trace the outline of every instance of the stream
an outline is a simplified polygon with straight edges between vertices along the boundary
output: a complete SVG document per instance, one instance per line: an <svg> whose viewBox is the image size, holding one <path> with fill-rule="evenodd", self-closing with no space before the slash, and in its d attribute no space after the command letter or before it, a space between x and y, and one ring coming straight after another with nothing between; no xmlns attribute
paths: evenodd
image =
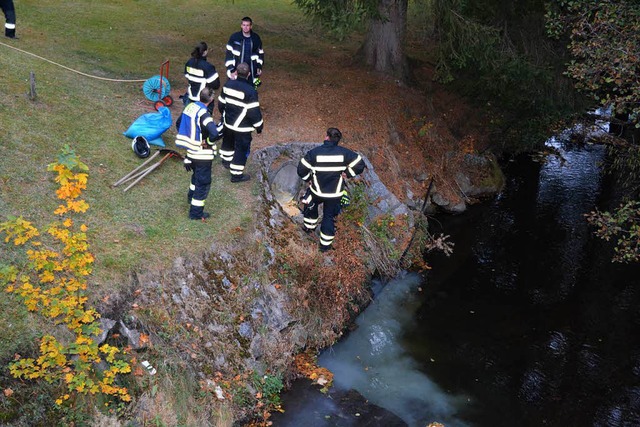
<svg viewBox="0 0 640 427"><path fill-rule="evenodd" d="M400 426L423 427L435 421L448 426L640 426L640 266L612 264L612 246L594 237L583 215L594 208L610 209L619 203L611 178L601 176L599 165L606 158L605 148L595 145L574 147L552 139L547 144L560 151L561 157L549 156L545 162L535 162L529 157L519 158L503 166L508 180L504 191L493 200L474 206L460 216L439 216L430 221L432 232L448 234L455 245L454 255L430 254L426 257L432 268L425 277L409 273L386 284L374 284L375 300L356 320L356 329L320 356L318 363L335 373L334 386L328 396L317 392L317 387L301 381L282 397L285 413L274 416L274 426Z"/></svg>

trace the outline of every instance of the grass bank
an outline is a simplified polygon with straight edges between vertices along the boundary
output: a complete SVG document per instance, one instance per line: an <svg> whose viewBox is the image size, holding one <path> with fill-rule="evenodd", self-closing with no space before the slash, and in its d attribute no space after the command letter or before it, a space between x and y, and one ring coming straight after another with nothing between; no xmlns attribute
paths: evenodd
<svg viewBox="0 0 640 427"><path fill-rule="evenodd" d="M186 247L197 252L211 241L228 239L226 231L242 225L250 217L237 193L232 190L221 167L216 169L208 206L217 218L206 225L185 221L187 209L185 193L189 179L177 161L171 161L126 193L110 187L113 182L140 164L122 133L141 114L152 111L151 104L141 91L142 83L112 82L85 77L5 46L0 46L3 80L0 84L0 135L3 153L0 163L0 215L22 215L39 225L47 223L56 202L52 196L54 187L46 167L65 144L70 145L89 166L90 179L86 197L91 207L88 223L97 260L94 281L97 285L116 285L127 272L139 265L163 265L182 253ZM205 40L210 44L212 61L222 72L225 43L230 33L239 29L239 17L251 14L269 49L284 48L290 41L283 37L270 37L293 24L292 19L304 22L293 7L284 1L204 2L151 2L31 1L18 4L20 40L7 44L88 74L115 79L146 79L158 73L160 64L167 59L171 60L170 80L174 97L184 91L183 65L196 41ZM37 99L33 102L26 96L30 71L36 75ZM163 137L172 149L174 131L170 129ZM171 111L173 120L180 113L180 106L177 102ZM5 261L12 256L5 252L1 259Z"/></svg>
<svg viewBox="0 0 640 427"><path fill-rule="evenodd" d="M314 52L319 42L309 31L306 20L288 1L255 0L251 1L124 1L98 2L87 0L64 2L45 0L19 2L17 6L19 40L0 39L0 68L3 74L0 83L0 222L9 216L23 216L42 230L54 218L53 211L58 204L54 192L57 187L47 167L66 144L72 147L89 167L89 182L84 197L91 207L83 219L89 227L89 239L96 262L90 282L92 299L101 299L127 282L130 271L166 267L178 256L188 257L206 250L212 243L232 243L253 219L251 204L255 193L250 184L239 188L229 183L227 171L216 165L207 207L214 218L205 224L188 220L186 193L189 177L178 160L171 160L126 193L110 185L143 162L132 153L130 141L121 134L141 114L153 111L152 103L141 93L142 82L119 82L86 77L48 61L97 77L122 80L144 80L158 73L160 64L167 59L171 62L169 78L175 100L186 89L183 66L195 44L202 39L209 43L211 60L224 78L224 48L229 35L239 29L241 16L250 15L255 21L254 29L262 35L267 53L267 70L282 66L289 62L276 53L288 50ZM43 327L7 294L1 291L0 303L0 360L3 371L15 352L33 349ZM0 247L0 266L20 258L21 252L3 243ZM37 97L34 101L28 97L30 72L35 73ZM174 130L170 129L163 137L169 149L173 147ZM171 109L173 121L182 109L178 101ZM293 78L306 70L293 67L288 71Z"/></svg>

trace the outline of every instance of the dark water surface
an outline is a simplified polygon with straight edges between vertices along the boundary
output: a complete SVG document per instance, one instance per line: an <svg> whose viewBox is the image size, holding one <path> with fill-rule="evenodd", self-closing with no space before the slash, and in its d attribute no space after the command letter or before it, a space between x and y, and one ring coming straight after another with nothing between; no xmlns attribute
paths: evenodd
<svg viewBox="0 0 640 427"><path fill-rule="evenodd" d="M528 161L513 162L507 168L508 184L501 196L489 204L475 208L465 215L441 219L440 228L456 242L455 254L451 258L433 257L424 303L418 311L415 326L405 331L404 341L411 355L421 361L434 359L443 363L423 363L428 376L449 392L472 395L473 404L462 415L474 426L640 426L640 267L611 264L611 248L592 236L583 216L595 207L610 208L613 201L597 167L604 157L604 148L596 146L572 150L558 145L567 163L553 158L543 165Z"/></svg>
<svg viewBox="0 0 640 427"><path fill-rule="evenodd" d="M600 176L598 167L605 154L600 146L572 149L557 144L567 162L554 158L543 164L524 159L509 163L505 170L508 180L505 190L495 200L473 207L464 215L440 217L430 222L433 231L448 234L456 245L454 254L448 258L438 254L427 257L433 267L425 282L411 275L388 284L377 296L373 304L357 320L358 328L320 358L320 363L336 373L336 389L356 390L364 399L396 415L408 426L424 427L428 422L439 421L448 426L640 426L640 267L611 264L611 247L593 237L583 215L598 206L607 210L618 203L611 195L616 189ZM336 408L320 416L317 424L306 418L307 408L276 419L273 425L338 426L380 425L373 418L357 417L347 424L336 422ZM285 410L303 394L297 393L284 395Z"/></svg>

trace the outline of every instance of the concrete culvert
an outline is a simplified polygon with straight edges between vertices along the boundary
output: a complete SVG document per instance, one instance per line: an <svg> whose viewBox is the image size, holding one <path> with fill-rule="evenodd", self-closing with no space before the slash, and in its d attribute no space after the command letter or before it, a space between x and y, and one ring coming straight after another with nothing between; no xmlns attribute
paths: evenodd
<svg viewBox="0 0 640 427"><path fill-rule="evenodd" d="M275 172L270 180L271 191L275 199L282 207L285 212L291 216L295 215L300 212L297 206L298 196L303 186L303 183L297 174L297 163L292 160L281 165Z"/></svg>

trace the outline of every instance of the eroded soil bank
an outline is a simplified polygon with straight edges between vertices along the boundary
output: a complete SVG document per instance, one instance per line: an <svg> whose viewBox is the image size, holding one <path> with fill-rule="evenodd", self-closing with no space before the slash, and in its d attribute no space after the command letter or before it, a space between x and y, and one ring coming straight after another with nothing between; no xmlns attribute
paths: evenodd
<svg viewBox="0 0 640 427"><path fill-rule="evenodd" d="M268 419L268 411L278 407L277 391L301 373L294 368L296 354L305 351L312 353L335 342L353 319L371 299L369 284L374 273L397 261L398 255L407 245L422 203L418 198L412 206L401 203L380 179L370 161L361 181L351 186L354 199L362 197L365 203L356 202L340 215L335 250L326 255L317 250L317 236L302 233L302 218L296 203L302 183L294 179L295 165L312 144L296 143L263 148L252 155L259 166L254 228L239 231L232 244L223 247L213 244L208 252L193 258L177 258L172 267L136 272L125 292L111 298L100 307L103 317L116 320L107 340L119 335L126 337L137 358L147 360L159 371L156 376L164 386L161 393L153 392L142 384L131 417L137 420L146 419L164 408L177 405L171 385L176 374L189 379L183 387L199 407L227 414L233 420ZM499 191L502 182L499 178L490 186L485 179L477 186L472 185L474 177L496 174L492 158L467 155L467 163L477 167L460 174L469 193L480 194ZM440 193L434 193L426 204L435 210L434 197L444 206L453 205ZM413 255L420 259L419 245L415 245Z"/></svg>

